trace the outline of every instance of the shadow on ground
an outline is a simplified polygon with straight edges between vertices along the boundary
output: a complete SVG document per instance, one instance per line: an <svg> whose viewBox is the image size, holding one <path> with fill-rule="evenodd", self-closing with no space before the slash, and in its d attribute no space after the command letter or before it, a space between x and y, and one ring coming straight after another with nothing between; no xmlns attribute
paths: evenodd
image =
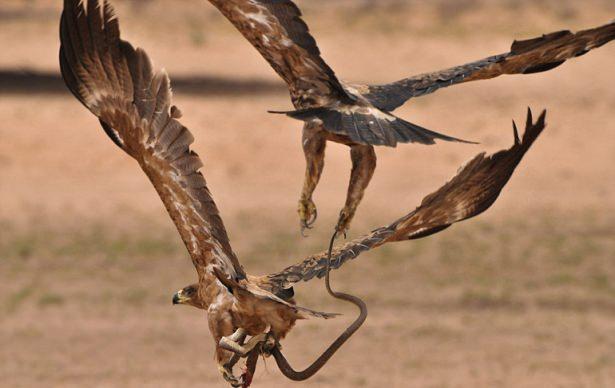
<svg viewBox="0 0 615 388"><path fill-rule="evenodd" d="M228 96L281 94L287 89L281 82L273 82L257 79L233 79L216 76L200 75L172 76L173 89L183 94L200 95L219 95ZM25 69L21 70L15 69L1 69L0 74L0 93L21 94L41 93L56 94L65 94L67 90L59 73L55 72L44 72Z"/></svg>

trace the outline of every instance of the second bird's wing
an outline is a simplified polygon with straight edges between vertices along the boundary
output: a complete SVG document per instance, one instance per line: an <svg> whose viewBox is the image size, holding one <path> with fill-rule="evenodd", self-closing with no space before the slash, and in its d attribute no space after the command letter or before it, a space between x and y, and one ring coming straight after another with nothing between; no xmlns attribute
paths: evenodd
<svg viewBox="0 0 615 388"><path fill-rule="evenodd" d="M525 74L541 72L553 69L567 60L584 54L593 49L601 46L615 38L615 22L598 27L577 32L565 31L554 32L537 38L513 42L510 52L485 58L477 61L435 72L422 74L387 84L361 87L364 96L375 106L386 111L391 111L402 105L409 99L432 93L442 88L465 82L494 78L506 74Z"/></svg>
<svg viewBox="0 0 615 388"><path fill-rule="evenodd" d="M420 206L411 212L387 226L379 228L366 235L333 250L331 260L331 269L336 269L365 252L389 242L417 239L440 232L455 223L478 215L486 210L494 203L509 180L518 164L545 127L545 111L534 123L529 109L525 132L521 140L518 135L516 126L514 126L514 144L510 148L491 155L479 154L470 161L448 182L438 190L424 198ZM322 277L326 274L327 251L310 257L281 271L261 278L262 287L267 288L276 293L289 288L296 283Z"/></svg>
<svg viewBox="0 0 615 388"><path fill-rule="evenodd" d="M209 0L242 34L259 52L288 85L295 106L304 108L327 105L332 101L352 102L352 98L346 93L333 71L322 58L319 49L306 24L302 19L301 10L290 0Z"/></svg>

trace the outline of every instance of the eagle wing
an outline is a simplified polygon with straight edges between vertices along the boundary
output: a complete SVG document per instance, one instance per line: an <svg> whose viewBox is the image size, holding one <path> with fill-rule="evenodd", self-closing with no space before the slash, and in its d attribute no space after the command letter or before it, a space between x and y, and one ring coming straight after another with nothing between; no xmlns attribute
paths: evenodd
<svg viewBox="0 0 615 388"><path fill-rule="evenodd" d="M528 109L526 128L522 139L519 139L517 129L513 122L515 140L513 146L491 155L479 154L466 164L454 177L438 190L424 198L420 206L411 212L387 226L379 228L366 235L333 250L331 258L331 269L337 269L346 262L357 257L364 252L389 242L416 239L428 236L443 230L455 223L478 215L488 209L495 201L525 154L544 129L546 112L542 113L534 124L531 113ZM315 277L322 278L326 273L327 251L310 257L279 272L262 278L262 287L266 287L275 293L288 289L295 283L309 280Z"/></svg>
<svg viewBox="0 0 615 388"><path fill-rule="evenodd" d="M106 0L102 5L98 0L87 0L87 7L80 0L65 0L60 29L61 46L60 53L61 71L66 84L73 94L93 113L98 117L104 130L115 143L137 161L154 186L176 226L191 256L197 270L201 274L210 265L222 268L226 274L235 278L245 278L245 273L230 245L226 230L205 180L199 170L203 164L199 157L190 147L194 139L191 133L177 120L181 115L176 107L171 105L172 94L168 75L164 71L154 72L149 58L143 50L134 48L127 42L120 39L119 25L112 8Z"/></svg>
<svg viewBox="0 0 615 388"><path fill-rule="evenodd" d="M411 98L421 96L432 93L441 88L465 82L494 78L506 74L526 74L546 71L554 68L564 63L568 59L580 56L593 49L601 46L615 38L615 21L602 26L573 33L569 31L563 31L555 32L531 39L513 42L510 52L485 58L477 61L443 70L419 75L388 84L363 87L363 96L375 106L386 111L391 111L402 105Z"/></svg>
<svg viewBox="0 0 615 388"><path fill-rule="evenodd" d="M320 51L306 24L302 19L300 9L290 0L209 0L242 34L259 52L268 62L283 80L288 84L293 102L297 108L307 108L328 105L333 101L339 101L351 103L353 99L347 94L331 68L325 62L320 55Z"/></svg>

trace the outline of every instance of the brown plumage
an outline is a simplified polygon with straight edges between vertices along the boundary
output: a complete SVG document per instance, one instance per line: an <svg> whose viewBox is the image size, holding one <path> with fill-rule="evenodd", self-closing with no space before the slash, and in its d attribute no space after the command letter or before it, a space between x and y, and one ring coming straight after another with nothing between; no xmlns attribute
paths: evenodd
<svg viewBox="0 0 615 388"><path fill-rule="evenodd" d="M454 177L436 191L425 197L418 207L389 225L375 229L370 233L345 244L334 248L330 260L330 269L336 269L365 252L391 242L397 242L422 238L435 234L446 229L455 223L477 216L489 208L496 200L524 156L545 128L546 111L542 112L538 119L534 122L532 112L528 109L524 134L520 138L516 124L513 123L514 144L509 148L490 155L483 153L476 156L462 167ZM251 278L260 287L276 294L294 295L293 284L324 277L327 273L328 252L322 252L273 274ZM177 303L203 308L200 296L192 291L200 285L195 284L178 291L174 298ZM349 328L357 329L354 324Z"/></svg>
<svg viewBox="0 0 615 388"><path fill-rule="evenodd" d="M120 39L118 22L109 3L90 0L86 5L77 0L65 0L60 32L61 43L60 62L63 77L69 89L100 121L105 131L117 145L138 162L154 186L176 226L196 268L199 282L198 295L202 306L207 308L209 325L216 344L239 327L244 328L250 336L264 332L268 327L276 340L282 339L298 319L310 316L329 318L330 314L321 313L297 306L259 287L247 277L231 247L224 225L200 169L203 165L198 155L190 149L193 139L191 133L178 120L182 114L171 104L170 80L164 71L154 72L151 62L145 52ZM232 376L226 366L232 354L218 346L216 356L219 366L227 378ZM231 290L220 280L220 275L232 281L234 286Z"/></svg>
<svg viewBox="0 0 615 388"><path fill-rule="evenodd" d="M510 148L488 156L483 152L472 159L448 182L438 190L424 198L420 206L406 215L386 226L376 229L370 233L335 249L331 259L331 269L335 269L364 252L380 246L386 243L423 238L441 231L460 221L476 216L490 207L495 201L524 155L544 129L546 112L544 110L534 124L531 111L528 109L525 131L522 140L519 137L516 125L514 125L514 145ZM326 273L327 253L321 253L307 258L302 262L287 268L280 272L267 276L268 289L274 293L290 287L297 282L310 280L315 277L322 278Z"/></svg>
<svg viewBox="0 0 615 388"><path fill-rule="evenodd" d="M370 86L341 82L322 58L319 50L297 6L290 0L210 0L261 54L287 84L295 111L281 112L305 122L303 130L303 148L306 160L306 172L298 209L302 229L311 227L318 214L312 198L323 169L326 141L332 141L348 145L351 149L353 166L345 205L341 212L336 228L338 232L346 232L375 170L377 157L372 146L395 146L399 143L434 144L435 140L456 141L461 140L431 131L396 117L389 113L409 99L431 93L440 88L463 82L496 77L503 74L525 74L549 70L569 59L583 54L615 38L615 23L573 34L569 31L562 31L523 41L514 42L510 52L441 71L419 75L389 84Z"/></svg>
<svg viewBox="0 0 615 388"><path fill-rule="evenodd" d="M191 148L193 136L180 122L181 112L173 105L169 78L164 71L155 71L146 53L120 39L119 24L108 2L65 0L60 29L60 66L66 85L79 101L97 117L106 133L120 148L137 161L154 186L177 228L197 271L198 283L183 289L174 299L174 303L186 303L206 310L209 327L216 344L216 361L224 377L234 385L244 383L234 377L232 369L238 359L234 349L241 353L246 336L251 336L248 368L253 371L256 361L255 352L267 351L267 340L273 340L272 351L278 363L284 362L277 345L300 318L311 317L328 318L334 316L294 305L292 284L323 275L323 255L317 255L275 274L257 277L246 274L233 251L221 217L201 172L202 162ZM385 228L381 228L364 238L334 250L333 269L364 251L391 241L424 236L441 230L453 223L476 215L487 209L495 200L520 160L544 127L544 113L534 125L529 117L523 141L517 140L512 148L491 156L479 155L445 186L425 199L419 208ZM337 349L329 348L327 358ZM283 371L291 374L286 364Z"/></svg>

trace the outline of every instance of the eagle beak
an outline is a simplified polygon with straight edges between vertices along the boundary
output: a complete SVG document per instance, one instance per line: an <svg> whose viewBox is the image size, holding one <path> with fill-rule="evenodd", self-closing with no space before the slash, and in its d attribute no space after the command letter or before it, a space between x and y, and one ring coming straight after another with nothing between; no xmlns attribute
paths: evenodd
<svg viewBox="0 0 615 388"><path fill-rule="evenodd" d="M183 296L182 289L174 294L172 301L173 305L182 304L184 304L188 299Z"/></svg>

